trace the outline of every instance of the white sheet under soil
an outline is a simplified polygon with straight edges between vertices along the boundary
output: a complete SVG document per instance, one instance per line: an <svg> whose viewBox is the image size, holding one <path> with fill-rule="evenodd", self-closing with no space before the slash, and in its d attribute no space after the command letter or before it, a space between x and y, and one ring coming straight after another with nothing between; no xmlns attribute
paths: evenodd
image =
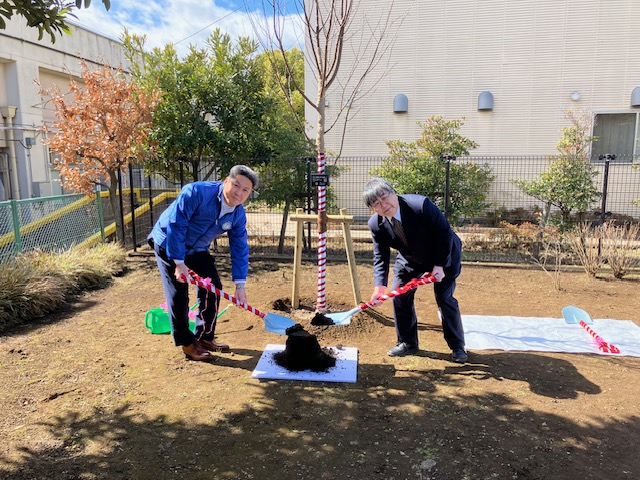
<svg viewBox="0 0 640 480"><path fill-rule="evenodd" d="M564 319L552 318L499 316L462 315L467 350L497 350L538 351L599 354L604 355L618 355L640 357L640 327L627 320L595 319L589 327L599 335L606 342L620 348L620 354L602 353L591 335L578 324L567 324Z"/></svg>
<svg viewBox="0 0 640 480"><path fill-rule="evenodd" d="M268 344L260 358L252 374L252 378L267 379L294 380L315 381L335 382L356 383L357 376L358 349L354 347L343 347L339 349L336 347L324 347L331 349L332 353L336 358L336 363L334 367L330 368L325 372L314 372L310 370L305 370L296 372L287 370L287 369L277 364L273 358L274 354L285 350L285 345L272 344Z"/></svg>

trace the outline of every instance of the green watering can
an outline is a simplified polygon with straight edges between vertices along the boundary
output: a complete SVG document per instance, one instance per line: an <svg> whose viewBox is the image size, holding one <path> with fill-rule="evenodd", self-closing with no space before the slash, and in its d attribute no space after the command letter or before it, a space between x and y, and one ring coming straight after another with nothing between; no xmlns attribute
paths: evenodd
<svg viewBox="0 0 640 480"><path fill-rule="evenodd" d="M153 334L167 334L171 332L171 325L169 313L163 307L157 307L146 312L145 317L145 327ZM195 328L196 324L194 319L189 319L189 327L192 332L195 332ZM218 318L232 305L229 305L217 314L217 319ZM190 311L194 311L198 306L197 301L190 309Z"/></svg>

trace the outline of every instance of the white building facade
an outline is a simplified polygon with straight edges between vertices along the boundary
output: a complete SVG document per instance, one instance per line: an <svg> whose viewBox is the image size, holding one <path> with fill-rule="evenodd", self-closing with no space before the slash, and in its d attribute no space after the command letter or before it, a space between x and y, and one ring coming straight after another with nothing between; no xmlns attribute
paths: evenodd
<svg viewBox="0 0 640 480"><path fill-rule="evenodd" d="M81 69L80 60L85 60L91 69L106 64L116 67L120 65L126 68L123 46L121 42L72 25L72 35L62 34L52 44L47 34L39 41L37 29L27 27L23 17L15 17L8 21L6 29L0 31L0 200L21 199L62 194L61 185L57 182L58 172L54 169L48 149L43 145L41 127L46 123L51 123L54 119L52 107L40 96L38 82L46 89L56 84L62 92L67 92L70 79L80 80Z"/></svg>
<svg viewBox="0 0 640 480"><path fill-rule="evenodd" d="M350 105L351 115L342 147L342 129L336 127L326 135L326 152L330 155L339 152L346 157L387 155L387 140L415 141L423 129L416 123L432 116L442 116L446 119L466 118L460 133L480 144L471 155L546 155L555 153L561 127L568 125L565 113L568 108L590 111L595 115L594 135L599 136L592 154L614 153L621 157L639 154L640 90L640 0L396 0L392 2L376 0L358 0L351 39L344 50L338 79L325 98L327 125L332 124L338 109L352 93L360 72L352 66L370 54L377 43L368 36L366 25L373 25L387 14L391 3L392 33L389 53L360 88L362 96ZM307 60L306 91L315 98L315 78ZM317 119L316 111L307 108L307 119L312 137Z"/></svg>

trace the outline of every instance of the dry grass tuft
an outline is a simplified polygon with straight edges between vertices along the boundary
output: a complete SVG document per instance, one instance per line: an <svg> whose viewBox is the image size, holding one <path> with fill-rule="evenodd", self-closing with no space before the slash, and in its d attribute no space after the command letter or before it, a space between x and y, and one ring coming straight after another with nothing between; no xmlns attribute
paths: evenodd
<svg viewBox="0 0 640 480"><path fill-rule="evenodd" d="M605 263L609 265L615 278L621 279L640 264L640 224L630 224L616 225L614 221L608 221L601 225L582 224L567 235L570 245L579 258L587 274L594 277Z"/></svg>
<svg viewBox="0 0 640 480"><path fill-rule="evenodd" d="M573 251L578 257L586 273L591 277L595 277L602 267L604 263L604 258L601 254L600 248L603 236L602 229L600 226L594 226L590 223L582 223L566 234L569 244Z"/></svg>
<svg viewBox="0 0 640 480"><path fill-rule="evenodd" d="M37 250L25 253L0 266L0 333L16 325L27 323L31 320L57 310L81 291L105 286L116 275L125 269L126 252L117 244L105 244L89 249L73 249L55 253L46 253Z"/></svg>
<svg viewBox="0 0 640 480"><path fill-rule="evenodd" d="M615 278L621 279L631 271L635 267L640 264L640 225L617 225L613 221L605 223L602 227L603 235L603 254L606 258L608 264L612 271Z"/></svg>

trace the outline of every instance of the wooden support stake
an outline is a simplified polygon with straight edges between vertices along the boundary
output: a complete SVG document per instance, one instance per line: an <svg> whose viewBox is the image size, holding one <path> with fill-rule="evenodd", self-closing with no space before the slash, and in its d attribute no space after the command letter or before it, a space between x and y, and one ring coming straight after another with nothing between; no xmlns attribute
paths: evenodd
<svg viewBox="0 0 640 480"><path fill-rule="evenodd" d="M343 234L345 242L345 247L350 273L354 297L355 305L362 303L359 283L359 279L356 266L352 239L350 229L346 222L342 222ZM346 217L346 209L340 209L340 214Z"/></svg>
<svg viewBox="0 0 640 480"><path fill-rule="evenodd" d="M295 235L294 240L294 269L293 280L292 303L292 308L299 308L299 300L300 278L303 243L303 221L296 221ZM297 212L302 212L302 209L297 209Z"/></svg>
<svg viewBox="0 0 640 480"><path fill-rule="evenodd" d="M291 304L292 302L292 308L299 308L299 298L302 252L303 244L302 235L304 222L312 222L317 223L318 216L314 214L304 214L302 209L298 208L295 214L291 215L290 220L296 222L295 234L293 283ZM354 297L356 305L361 303L361 296L360 292L359 279L355 262L355 257L349 225L354 222L353 216L346 214L346 209L340 209L340 215L327 215L328 222L342 223L345 248L350 271L351 280Z"/></svg>

